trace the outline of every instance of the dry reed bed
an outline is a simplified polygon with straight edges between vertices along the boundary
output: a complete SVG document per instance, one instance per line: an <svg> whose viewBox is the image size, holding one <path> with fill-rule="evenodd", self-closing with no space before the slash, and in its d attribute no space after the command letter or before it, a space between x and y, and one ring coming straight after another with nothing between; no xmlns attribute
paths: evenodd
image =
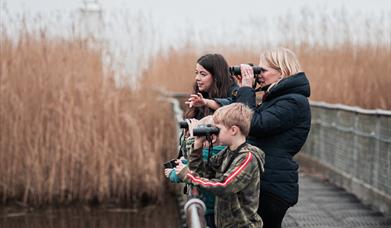
<svg viewBox="0 0 391 228"><path fill-rule="evenodd" d="M361 46L347 42L332 47L328 47L321 45L309 45L304 43L296 46L290 45L281 45L291 49L297 54L304 70L308 75L311 85L311 100L332 103L338 103L372 109L391 109L391 93L388 92L391 85L391 62L391 47L388 45L372 44L368 44ZM191 46L182 50L171 50L169 54L157 56L153 61L153 67L148 69L144 72L146 84L158 86L177 92L191 92L191 86L194 81L194 74L195 64L198 57L205 53L218 52L225 56L230 65L234 65L251 62L258 64L258 56L262 49L256 50L242 49L232 50L232 47L210 47L203 50L197 50Z"/></svg>
<svg viewBox="0 0 391 228"><path fill-rule="evenodd" d="M0 71L0 203L17 200L27 204L40 205L50 203L65 203L96 200L100 202L134 202L143 199L159 199L164 189L161 162L174 155L176 142L170 106L156 99L157 95L152 92L153 88L182 92L190 92L194 78L195 61L204 53L218 52L226 57L230 65L249 62L257 63L260 50L228 47L223 46L215 47L194 48L191 44L182 49L155 56L151 61L150 67L142 73L140 90L136 91L116 87L113 81L113 73L104 68L101 61L102 51L98 48L90 48L88 42L78 39L70 40L48 39L43 32L38 36L25 32L13 42L7 35L1 34ZM297 53L305 71L308 75L312 86L312 100L360 106L366 108L391 109L391 95L388 91L391 84L391 49L390 45L374 44L355 45L348 36L345 42L332 46L323 45L334 39L333 34L344 34L333 30L336 26L312 25L321 28L327 28L321 33L325 35L323 43L297 44L296 36L302 37L311 36L311 30L303 31L292 25L289 18L278 22L282 30L289 35L285 41L289 45L281 45L292 49ZM262 37L267 31L262 30L262 34L251 34L259 40L265 38L265 47L269 47L267 37ZM370 34L378 34L369 27L365 30ZM350 25L345 23L340 30L345 31ZM259 31L258 24L253 24L254 31ZM138 38L130 36L130 40ZM267 23L263 27L268 28Z"/></svg>
<svg viewBox="0 0 391 228"><path fill-rule="evenodd" d="M248 37L254 37L253 42L236 45L201 46L195 42L191 42L182 50L172 50L168 53L157 56L152 62L153 66L144 73L149 77L144 80L153 85L163 86L170 90L181 92L190 92L194 77L195 62L201 54L217 52L225 56L231 66L243 63L258 63L259 53L264 49L273 46L282 46L292 49L298 56L304 70L308 75L311 85L311 99L315 101L322 101L332 103L339 103L371 109L384 109L391 110L391 94L388 90L391 86L391 54L389 17L390 11L386 9L378 14L368 16L359 12L350 12L342 8L329 12L325 11L319 14L308 8L302 8L300 14L295 15L289 14L283 15L275 20L263 20L262 16L249 20L247 32L232 34L232 30L229 34Z"/></svg>
<svg viewBox="0 0 391 228"><path fill-rule="evenodd" d="M311 100L322 101L332 103L339 103L371 109L384 109L391 110L391 94L389 91L391 84L391 46L377 44L361 46L356 46L346 42L345 44L337 45L331 48L319 46L312 47L308 46L303 46L296 48L298 55L305 70L309 75L312 91Z"/></svg>
<svg viewBox="0 0 391 228"><path fill-rule="evenodd" d="M76 39L69 41L57 39L46 39L44 32L39 36L26 32L14 42L5 36L1 36L0 71L0 196L3 203L15 200L31 205L40 205L50 203L66 204L72 202L84 202L95 201L102 202L133 203L142 199L158 200L164 190L161 162L174 153L176 142L170 106L155 99L158 95L145 92L143 88L138 91L116 88L113 78L113 73L103 69L100 48L90 48L88 42Z"/></svg>

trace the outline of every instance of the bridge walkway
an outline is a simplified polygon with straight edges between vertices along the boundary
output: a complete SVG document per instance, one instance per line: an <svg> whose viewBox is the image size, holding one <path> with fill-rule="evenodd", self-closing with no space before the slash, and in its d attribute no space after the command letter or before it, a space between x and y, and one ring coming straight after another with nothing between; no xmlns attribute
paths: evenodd
<svg viewBox="0 0 391 228"><path fill-rule="evenodd" d="M336 186L321 177L304 173L301 173L299 180L300 192L298 204L288 210L283 222L283 228L302 228L306 227L323 228L329 227L340 228L391 228L391 217L385 216L379 212L375 212L370 208L362 204L354 195L347 192L343 189Z"/></svg>

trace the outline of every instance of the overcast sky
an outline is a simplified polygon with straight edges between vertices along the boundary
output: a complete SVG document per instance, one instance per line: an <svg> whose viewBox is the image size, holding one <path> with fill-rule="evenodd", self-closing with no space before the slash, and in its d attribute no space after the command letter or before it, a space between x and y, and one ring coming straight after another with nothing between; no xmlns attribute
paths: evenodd
<svg viewBox="0 0 391 228"><path fill-rule="evenodd" d="M112 23L120 29L129 25L133 26L132 16L140 12L148 16L150 30L154 32L153 37L146 38L142 37L145 44L150 38L149 46L144 46L144 50L155 50L158 45L154 41L157 34L159 41L164 46L176 45L186 39L189 34L195 37L203 37L202 40L222 39L229 42L233 42L239 31L251 23L251 29L262 27L262 18L272 19L289 14L294 15L300 15L300 11L304 6L315 15L322 13L332 15L333 11L343 9L349 14L354 15L358 13L370 18L377 15L384 14L386 18L380 23L385 25L380 25L390 30L391 24L391 0L197 0L193 1L188 0L98 0L105 15L109 17L117 16L119 11L127 13L130 17L128 25L116 22ZM33 15L39 14L46 15L60 14L64 18L78 13L83 5L84 0L0 0L2 8L1 12L7 11L9 15L16 15L22 13ZM121 31L109 31L111 40L116 39L115 43L129 42L129 37L121 37ZM248 35L236 37L239 42L246 43L252 42L254 37ZM349 20L350 26L363 27L352 16ZM131 47L122 49L131 50ZM2 20L4 20L4 16L0 15Z"/></svg>
<svg viewBox="0 0 391 228"><path fill-rule="evenodd" d="M310 7L321 10L328 8L330 9L344 7L348 10L370 13L376 13L382 10L391 9L391 0L294 0L205 0L197 0L193 1L189 0L98 0L104 9L110 10L117 9L128 9L132 10L139 9L166 18L175 20L187 18L193 20L199 20L219 18L233 18L248 14L269 14L274 15L283 14L287 11L293 11L304 6ZM78 10L83 4L83 0L0 0L4 7L4 3L10 11L15 12L25 11L26 12L44 12L57 11L64 12Z"/></svg>
<svg viewBox="0 0 391 228"><path fill-rule="evenodd" d="M230 12L238 9L247 10L252 9L256 11L254 8L259 9L274 10L275 12L304 5L327 5L333 7L345 6L351 9L359 9L365 11L379 10L387 7L390 8L390 0L324 0L298 0L294 1L290 0L275 0L271 1L253 0L198 0L194 1L188 0L132 0L97 0L106 8L114 9L117 8L131 8L150 9L156 11L177 12L186 9L186 11L196 12L199 10L205 10L218 11L217 8L219 7ZM28 10L34 11L57 10L71 10L76 9L82 5L83 0L7 0L1 0L1 2L6 2L10 10Z"/></svg>

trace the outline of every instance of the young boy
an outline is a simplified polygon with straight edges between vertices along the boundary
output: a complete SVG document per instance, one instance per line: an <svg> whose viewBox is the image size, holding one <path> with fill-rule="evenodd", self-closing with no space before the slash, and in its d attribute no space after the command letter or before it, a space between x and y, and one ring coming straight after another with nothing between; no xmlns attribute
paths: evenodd
<svg viewBox="0 0 391 228"><path fill-rule="evenodd" d="M180 161L176 169L177 175L187 183L199 186L215 194L216 196L215 211L215 219L217 227L262 227L262 221L257 212L259 200L260 184L260 177L263 173L264 157L264 153L259 149L246 143L246 137L249 132L251 120L253 112L246 105L239 103L235 103L219 108L213 115L213 119L216 127L220 129L218 136L219 143L228 146L218 154L211 157L209 166L201 159L202 148L205 143L205 137L196 137L192 148L194 148L189 157L189 166L196 166L202 169L215 172L215 178L209 179L201 176L196 172L191 170Z"/></svg>

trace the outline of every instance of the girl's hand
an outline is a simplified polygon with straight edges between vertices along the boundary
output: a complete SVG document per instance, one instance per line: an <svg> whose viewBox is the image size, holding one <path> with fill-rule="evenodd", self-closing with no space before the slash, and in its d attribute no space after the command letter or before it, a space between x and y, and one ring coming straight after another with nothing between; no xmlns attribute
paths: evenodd
<svg viewBox="0 0 391 228"><path fill-rule="evenodd" d="M188 108L197 107L201 107L206 105L207 103L207 99L204 99L201 93L197 93L199 94L191 94L189 99L184 103L190 107Z"/></svg>

